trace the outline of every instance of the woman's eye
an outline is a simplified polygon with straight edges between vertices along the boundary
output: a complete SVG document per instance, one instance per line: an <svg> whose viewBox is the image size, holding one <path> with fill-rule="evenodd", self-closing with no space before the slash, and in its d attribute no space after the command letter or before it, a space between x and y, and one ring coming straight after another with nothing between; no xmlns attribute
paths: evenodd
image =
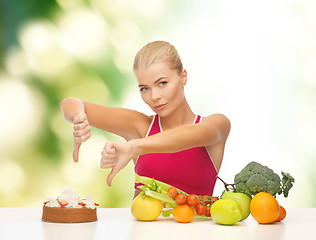
<svg viewBox="0 0 316 240"><path fill-rule="evenodd" d="M167 84L167 82L165 81L163 81L159 83L159 86L163 86Z"/></svg>
<svg viewBox="0 0 316 240"><path fill-rule="evenodd" d="M147 87L144 87L140 88L141 93L143 91L147 91L149 89Z"/></svg>

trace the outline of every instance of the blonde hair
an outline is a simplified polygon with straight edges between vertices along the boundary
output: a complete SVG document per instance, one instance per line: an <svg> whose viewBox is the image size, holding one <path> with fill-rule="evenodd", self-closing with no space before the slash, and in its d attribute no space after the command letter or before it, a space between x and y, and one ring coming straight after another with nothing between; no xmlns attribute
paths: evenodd
<svg viewBox="0 0 316 240"><path fill-rule="evenodd" d="M176 70L180 75L182 73L183 67L181 59L175 47L169 43L164 41L155 41L147 44L139 50L135 57L134 61L133 70L142 69L146 68L152 64L161 62L165 62L169 64L169 66L172 70Z"/></svg>

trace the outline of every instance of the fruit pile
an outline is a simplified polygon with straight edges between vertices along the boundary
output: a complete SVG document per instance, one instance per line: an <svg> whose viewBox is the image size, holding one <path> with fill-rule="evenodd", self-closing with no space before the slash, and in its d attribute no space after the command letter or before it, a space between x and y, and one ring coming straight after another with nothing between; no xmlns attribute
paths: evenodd
<svg viewBox="0 0 316 240"><path fill-rule="evenodd" d="M174 219L178 222L185 223L191 222L196 214L202 216L211 217L211 213L210 208L213 203L219 199L217 197L204 195L203 196L192 194L186 194L182 192L178 192L178 190L174 187L170 187L167 192L169 197L175 199L177 205L172 209L171 208ZM172 212L165 211L163 215L167 215Z"/></svg>
<svg viewBox="0 0 316 240"><path fill-rule="evenodd" d="M151 178L136 175L136 183L142 183L143 185L138 187L143 190L134 200L131 207L132 215L137 219L143 221L151 221L156 219L161 215L165 217L172 215L177 222L184 223L189 223L198 215L208 219L211 217L216 223L224 225L232 225L244 220L251 214L254 219L260 224L264 224L282 221L286 215L286 211L278 202L275 197L276 193L280 194L283 192L286 198L294 180L290 174L282 172L283 179L278 178L272 170L255 162L251 162L240 173L236 175L235 179L247 180L245 176L253 182L249 185L246 184L237 186L242 190L237 191L234 184L226 184L223 180L219 178L225 184L225 189L220 198L212 196L202 195L188 194L175 187ZM257 176L261 171L269 174L263 177L274 179L273 192L269 187L265 185L265 181ZM256 181L256 185L251 184Z"/></svg>
<svg viewBox="0 0 316 240"><path fill-rule="evenodd" d="M264 192L258 192L252 199L250 203L250 210L251 214L255 220L259 223L265 224L270 223L282 221L286 216L286 210L280 205L278 203L275 197L274 198L271 194Z"/></svg>
<svg viewBox="0 0 316 240"><path fill-rule="evenodd" d="M264 224L276 222L281 221L285 218L286 212L284 208L278 204L276 198L269 193L265 192L258 192L252 199L248 194L226 191L222 196L220 200L213 204L211 208L211 212L213 220L219 224L228 225L232 225L247 218L251 214L254 219L259 223Z"/></svg>
<svg viewBox="0 0 316 240"><path fill-rule="evenodd" d="M165 203L168 209L163 210L163 201L158 199L164 198L164 200L169 199L165 196L159 198L156 192L153 197L148 195L153 195L152 190L147 190L147 196L145 191L140 194L140 195L135 198L132 204L131 211L134 217L139 220L144 221L150 221L154 220L160 216L168 217L172 214L174 219L178 222L183 223L188 223L192 221L196 215L207 217L211 217L211 212L210 208L215 201L219 201L217 197L204 195L187 194L180 190L172 186L167 190L167 195L170 199ZM157 181L153 180L155 183ZM157 184L159 185L159 180Z"/></svg>
<svg viewBox="0 0 316 240"><path fill-rule="evenodd" d="M196 215L207 217L211 217L211 205L218 200L218 197L203 195L188 194L175 187L154 179L136 175L136 182L144 184L144 185L138 187L143 190L133 201L131 208L132 215L137 219L143 221L150 221L154 220L160 216L168 217L172 214L175 220L182 223L188 223L192 221ZM165 203L165 209L162 208Z"/></svg>

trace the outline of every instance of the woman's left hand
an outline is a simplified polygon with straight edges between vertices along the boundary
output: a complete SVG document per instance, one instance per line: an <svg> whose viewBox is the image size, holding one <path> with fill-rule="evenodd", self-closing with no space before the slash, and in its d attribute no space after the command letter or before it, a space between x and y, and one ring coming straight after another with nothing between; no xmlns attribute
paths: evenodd
<svg viewBox="0 0 316 240"><path fill-rule="evenodd" d="M110 168L112 169L107 178L107 182L108 186L111 186L112 180L116 174L126 166L133 157L132 151L133 147L131 142L107 142L103 149L102 153L100 154L102 155L101 159L100 166L102 169L106 169Z"/></svg>

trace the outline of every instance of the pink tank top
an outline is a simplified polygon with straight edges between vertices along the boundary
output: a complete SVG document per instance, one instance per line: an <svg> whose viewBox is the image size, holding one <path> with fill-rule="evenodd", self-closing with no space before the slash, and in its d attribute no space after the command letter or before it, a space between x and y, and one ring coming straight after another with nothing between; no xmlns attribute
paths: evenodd
<svg viewBox="0 0 316 240"><path fill-rule="evenodd" d="M187 149L179 152L171 153L152 153L139 156L135 166L135 171L138 175L153 178L171 185L174 186L183 191L190 194L205 195L212 195L214 187L216 181L217 171L206 148L204 147L194 147L196 148ZM155 114L146 136L154 135L162 131L159 116ZM202 117L197 114L194 124L199 123ZM136 189L140 184L135 184Z"/></svg>

